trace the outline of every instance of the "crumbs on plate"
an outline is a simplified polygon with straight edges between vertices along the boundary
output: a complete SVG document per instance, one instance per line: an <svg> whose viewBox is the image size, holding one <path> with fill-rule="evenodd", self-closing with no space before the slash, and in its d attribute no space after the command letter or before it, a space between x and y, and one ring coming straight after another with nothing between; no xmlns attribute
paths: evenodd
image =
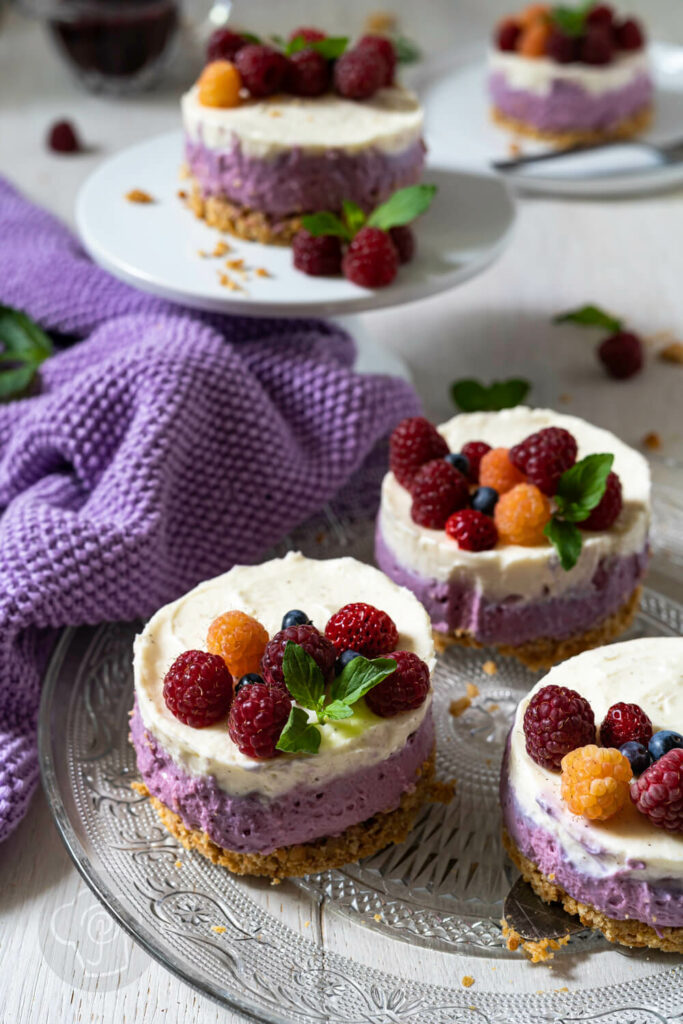
<svg viewBox="0 0 683 1024"><path fill-rule="evenodd" d="M150 204L155 202L154 197L144 190L138 189L132 189L123 197L130 202L140 204Z"/></svg>

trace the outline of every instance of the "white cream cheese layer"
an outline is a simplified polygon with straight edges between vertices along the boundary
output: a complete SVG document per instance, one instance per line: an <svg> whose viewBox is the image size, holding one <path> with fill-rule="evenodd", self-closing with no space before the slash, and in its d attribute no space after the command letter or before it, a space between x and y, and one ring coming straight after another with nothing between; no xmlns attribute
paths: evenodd
<svg viewBox="0 0 683 1024"><path fill-rule="evenodd" d="M238 140L245 155L261 159L273 158L286 151L296 148L314 156L335 148L353 154L372 148L391 154L401 152L422 137L423 113L415 94L398 87L380 89L371 99L364 101L348 100L331 93L315 98L302 98L280 93L262 100L248 100L238 107L226 109L202 106L198 99L198 90L196 85L182 96L181 104L184 129L188 138L214 150L228 149Z"/></svg>
<svg viewBox="0 0 683 1024"><path fill-rule="evenodd" d="M135 691L143 723L173 760L190 774L211 774L228 794L239 795L256 792L272 798L297 786L316 786L344 774L381 762L400 749L423 721L431 705L431 693L422 707L389 719L379 718L361 702L352 718L323 726L321 748L316 755L286 755L267 761L256 761L240 753L229 737L226 720L199 730L179 722L166 707L162 693L164 675L179 653L191 649L205 649L208 626L219 614L237 609L256 617L272 637L281 627L282 616L290 609L303 608L321 631L332 614L348 602L365 601L385 611L392 617L399 631L398 649L414 651L433 669L435 660L429 616L411 592L394 584L378 570L348 557L325 561L307 559L298 552L257 566L237 566L227 573L203 583L178 600L158 610L133 645Z"/></svg>
<svg viewBox="0 0 683 1024"><path fill-rule="evenodd" d="M647 460L610 432L593 426L578 418L547 410L518 407L496 413L475 413L458 415L438 428L453 452L458 452L467 441L485 441L493 447L511 447L532 433L549 426L563 427L572 433L578 443L578 458L595 453L611 453L615 455L613 469L621 478L624 506L619 519L607 532L583 532L583 548L577 564L569 571L563 570L551 545L532 547L508 545L481 552L463 551L444 531L425 528L414 523L410 515L411 497L390 472L383 481L380 517L381 534L400 566L423 577L441 582L458 582L475 588L489 599L494 601L515 595L525 600L556 596L589 581L593 576L601 559L609 555L625 556L642 552L646 545L649 525L650 478Z"/></svg>
<svg viewBox="0 0 683 1024"><path fill-rule="evenodd" d="M502 73L508 86L513 89L519 89L539 95L548 95L555 81L575 84L591 95L598 95L625 87L641 74L650 72L650 65L646 51L621 55L609 64L598 66L576 63L561 64L548 58L530 58L516 53L490 50L487 58L490 73Z"/></svg>
<svg viewBox="0 0 683 1024"><path fill-rule="evenodd" d="M570 813L561 797L560 773L550 772L536 764L526 753L522 721L529 700L543 686L553 684L574 689L590 702L598 727L611 705L620 701L638 704L650 716L655 731L665 728L683 731L683 638L645 638L620 643L585 652L553 668L519 705L512 732L508 774L510 790L522 814L556 838L572 865L586 875L603 878L628 865L635 877L683 878L683 836L672 834L656 827L629 802L616 816L604 822L593 822Z"/></svg>

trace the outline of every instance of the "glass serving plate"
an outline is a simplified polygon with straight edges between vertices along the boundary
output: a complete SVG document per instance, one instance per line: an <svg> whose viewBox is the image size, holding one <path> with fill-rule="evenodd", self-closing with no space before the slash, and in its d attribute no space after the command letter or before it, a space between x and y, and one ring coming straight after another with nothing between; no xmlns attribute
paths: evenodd
<svg viewBox="0 0 683 1024"><path fill-rule="evenodd" d="M507 951L501 935L502 902L517 873L504 858L499 841L498 765L516 703L539 676L496 654L497 672L488 675L490 652L451 648L437 663L435 685L439 777L457 780L456 796L449 806L434 805L421 815L409 839L363 862L273 887L260 880L240 880L196 854L187 853L160 823L149 802L130 788L138 773L127 730L133 690L131 647L139 622L66 631L55 653L45 680L40 719L39 742L43 780L57 825L78 869L99 898L124 928L167 968L220 1003L273 1024L533 1024L590 1020L608 1024L664 1024L683 1020L683 968L679 957L616 949L589 931L579 932L556 957L553 975ZM372 521L338 505L285 540L276 554L293 547L318 558L346 554L368 559L372 548ZM642 609L629 636L681 634L683 606L646 588ZM449 713L450 701L464 695L467 683L475 683L480 693L458 718ZM484 991L492 970L508 990ZM476 988L464 989L460 980L466 969L477 978ZM563 978L580 980L572 989L551 987ZM338 928L321 925L328 912L336 917Z"/></svg>

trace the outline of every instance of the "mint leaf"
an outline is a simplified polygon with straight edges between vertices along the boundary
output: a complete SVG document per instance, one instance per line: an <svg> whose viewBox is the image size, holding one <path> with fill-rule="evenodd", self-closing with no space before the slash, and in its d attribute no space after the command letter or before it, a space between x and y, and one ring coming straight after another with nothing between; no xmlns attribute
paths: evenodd
<svg viewBox="0 0 683 1024"><path fill-rule="evenodd" d="M305 37L302 35L297 35L286 44L285 49L285 55L290 56L306 48L307 43Z"/></svg>
<svg viewBox="0 0 683 1024"><path fill-rule="evenodd" d="M324 39L315 41L307 45L328 60L338 59L345 51L349 41L348 37L327 37Z"/></svg>
<svg viewBox="0 0 683 1024"><path fill-rule="evenodd" d="M576 7L557 6L550 11L551 22L565 34L574 37L581 36L585 28L586 18L589 11L594 4L594 0L586 0L588 1Z"/></svg>
<svg viewBox="0 0 683 1024"><path fill-rule="evenodd" d="M544 533L557 550L562 567L566 572L574 567L580 555L582 547L582 536L580 531L574 523L559 519L553 516L544 529Z"/></svg>
<svg viewBox="0 0 683 1024"><path fill-rule="evenodd" d="M504 381L493 381L489 387L474 379L462 379L454 382L451 386L451 396L455 405L463 412L486 411L497 411L519 405L526 397L531 387L530 383L523 379L512 378Z"/></svg>
<svg viewBox="0 0 683 1024"><path fill-rule="evenodd" d="M434 185L423 184L411 186L398 190L389 199L374 210L368 219L368 225L388 231L391 227L408 224L428 209L438 188Z"/></svg>
<svg viewBox="0 0 683 1024"><path fill-rule="evenodd" d="M325 706L323 712L324 716L332 720L341 720L351 717L354 713L352 708L346 703L340 700L335 700Z"/></svg>
<svg viewBox="0 0 683 1024"><path fill-rule="evenodd" d="M261 39L256 35L252 33L246 32L239 32L239 34L247 43L256 45L260 45ZM272 39L277 41L282 42L279 37L273 36Z"/></svg>
<svg viewBox="0 0 683 1024"><path fill-rule="evenodd" d="M351 241L351 236L349 230L337 215L328 211L324 211L317 213L303 216L301 220L303 226L309 233L315 237L326 235L336 235L347 241Z"/></svg>
<svg viewBox="0 0 683 1024"><path fill-rule="evenodd" d="M311 656L298 644L288 640L285 647L283 662L283 671L285 683L289 692L297 703L308 709L316 710L325 692L325 682L320 668Z"/></svg>
<svg viewBox="0 0 683 1024"><path fill-rule="evenodd" d="M378 658L371 660L360 655L347 664L331 686L330 695L332 703L341 702L350 705L355 703L371 689L390 675L396 668L396 662L392 659Z"/></svg>
<svg viewBox="0 0 683 1024"><path fill-rule="evenodd" d="M411 40L402 36L394 39L394 47L398 64L409 64L414 63L420 60L422 55L419 47Z"/></svg>
<svg viewBox="0 0 683 1024"><path fill-rule="evenodd" d="M622 329L622 321L594 305L587 305L559 314L553 318L553 323L571 322L581 326L600 327L614 334Z"/></svg>
<svg viewBox="0 0 683 1024"><path fill-rule="evenodd" d="M24 313L6 306L0 305L0 342L2 349L0 356L0 399L8 399L19 396L28 389L41 363L53 353L52 342L42 329Z"/></svg>
<svg viewBox="0 0 683 1024"><path fill-rule="evenodd" d="M596 454L587 456L562 474L555 497L558 513L563 519L575 522L580 522L586 519L590 513L599 503L605 492L607 478L615 457L611 454Z"/></svg>
<svg viewBox="0 0 683 1024"><path fill-rule="evenodd" d="M342 207L345 221L350 231L351 235L355 235L365 223L366 219L365 213L359 205L349 200L343 200Z"/></svg>
<svg viewBox="0 0 683 1024"><path fill-rule="evenodd" d="M305 753L316 754L320 746L321 736L319 729L313 724L308 722L308 717L303 709L293 706L286 724L276 745L276 749L290 753Z"/></svg>

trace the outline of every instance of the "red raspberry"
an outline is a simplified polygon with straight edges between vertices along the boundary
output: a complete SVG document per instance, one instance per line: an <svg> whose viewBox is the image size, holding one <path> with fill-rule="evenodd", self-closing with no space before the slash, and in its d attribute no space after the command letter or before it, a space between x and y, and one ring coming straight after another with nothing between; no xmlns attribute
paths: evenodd
<svg viewBox="0 0 683 1024"><path fill-rule="evenodd" d="M423 465L431 460L443 458L449 451L447 443L432 424L423 417L411 417L403 420L394 430L390 439L390 469L403 487L410 488L417 470Z"/></svg>
<svg viewBox="0 0 683 1024"><path fill-rule="evenodd" d="M613 24L613 11L611 7L605 4L596 4L589 12L586 18L587 24L599 24L609 27Z"/></svg>
<svg viewBox="0 0 683 1024"><path fill-rule="evenodd" d="M593 712L587 700L572 689L549 685L540 689L530 700L524 715L523 725L527 752L533 761L545 768L552 770L559 770L564 756L577 748L595 743L595 725Z"/></svg>
<svg viewBox="0 0 683 1024"><path fill-rule="evenodd" d="M356 43L356 49L367 52L379 62L383 62L385 66L381 85L387 87L393 85L397 60L395 48L391 40L386 37L378 35L365 35Z"/></svg>
<svg viewBox="0 0 683 1024"><path fill-rule="evenodd" d="M637 335L630 332L620 332L605 339L597 348L598 357L611 377L618 379L627 379L636 374L642 369L644 358L642 343Z"/></svg>
<svg viewBox="0 0 683 1024"><path fill-rule="evenodd" d="M470 469L468 475L471 483L479 483L479 471L481 460L486 453L491 450L491 446L484 442L479 441L467 442L462 448L461 452L468 460Z"/></svg>
<svg viewBox="0 0 683 1024"><path fill-rule="evenodd" d="M71 122L64 120L54 123L50 128L47 141L49 148L55 152L62 153L73 153L81 151L82 148L74 127Z"/></svg>
<svg viewBox="0 0 683 1024"><path fill-rule="evenodd" d="M618 475L611 471L607 477L605 493L599 503L591 512L587 518L578 524L582 529L598 531L609 529L619 516L623 505L621 484Z"/></svg>
<svg viewBox="0 0 683 1024"><path fill-rule="evenodd" d="M576 460L578 449L576 441L571 433L563 428L549 427L534 433L510 449L509 458L518 469L526 474L528 460L540 452L549 452L560 459L565 470L570 468Z"/></svg>
<svg viewBox="0 0 683 1024"><path fill-rule="evenodd" d="M645 712L637 704L620 702L610 707L600 727L600 744L604 747L620 748L626 742L635 741L647 747L653 731L652 722Z"/></svg>
<svg viewBox="0 0 683 1024"><path fill-rule="evenodd" d="M293 260L294 266L308 275L317 276L335 276L341 274L342 254L341 242L338 236L324 235L316 237L312 235L305 229L299 229L292 242Z"/></svg>
<svg viewBox="0 0 683 1024"><path fill-rule="evenodd" d="M404 264L410 262L414 257L416 245L414 233L409 225L398 225L389 229L389 235L396 249L398 255L399 263Z"/></svg>
<svg viewBox="0 0 683 1024"><path fill-rule="evenodd" d="M418 525L435 529L443 529L449 516L453 513L468 506L469 502L469 487L463 475L445 460L440 459L429 462L420 468L415 475L411 489L412 496L411 517Z"/></svg>
<svg viewBox="0 0 683 1024"><path fill-rule="evenodd" d="M294 95L312 97L321 95L329 89L330 83L330 69L328 61L320 54L310 49L304 49L292 55L289 60L286 83L287 90Z"/></svg>
<svg viewBox="0 0 683 1024"><path fill-rule="evenodd" d="M564 64L577 60L577 49L576 40L560 31L556 29L551 32L548 39L547 46L547 55L558 63Z"/></svg>
<svg viewBox="0 0 683 1024"><path fill-rule="evenodd" d="M210 36L207 48L207 61L212 62L216 60L224 60L233 61L238 51L246 45L246 41L243 36L226 28L215 30Z"/></svg>
<svg viewBox="0 0 683 1024"><path fill-rule="evenodd" d="M363 100L372 97L382 85L386 74L386 63L378 60L371 51L354 48L345 52L337 59L334 69L334 82L336 91L343 97L355 100Z"/></svg>
<svg viewBox="0 0 683 1024"><path fill-rule="evenodd" d="M389 718L406 711L416 709L424 703L430 687L430 675L428 665L413 652L395 651L384 656L397 662L397 667L395 671L366 694L366 702L371 711L380 717Z"/></svg>
<svg viewBox="0 0 683 1024"><path fill-rule="evenodd" d="M521 28L517 22L512 19L505 19L499 26L496 33L496 44L499 50L506 52L512 52L516 50L518 40L521 32Z"/></svg>
<svg viewBox="0 0 683 1024"><path fill-rule="evenodd" d="M303 26L292 31L289 36L289 41L291 41L298 37L302 37L308 43L320 41L326 38L326 33L314 27Z"/></svg>
<svg viewBox="0 0 683 1024"><path fill-rule="evenodd" d="M671 832L683 832L683 748L674 748L657 760L638 778L632 781L630 791L631 799L641 813L647 816L652 824Z"/></svg>
<svg viewBox="0 0 683 1024"><path fill-rule="evenodd" d="M368 288L376 288L386 286L394 280L398 269L398 254L388 233L378 228L366 226L358 232L348 247L342 261L342 270L347 279L358 285Z"/></svg>
<svg viewBox="0 0 683 1024"><path fill-rule="evenodd" d="M255 759L267 759L279 755L276 745L289 716L292 704L290 696L283 689L262 683L254 683L240 688L234 699L230 712L228 723L229 736L243 754Z"/></svg>
<svg viewBox="0 0 683 1024"><path fill-rule="evenodd" d="M359 602L347 604L331 616L325 628L325 636L334 646L338 655L342 654L345 650L351 650L368 658L375 658L393 650L398 642L398 631L396 625L387 613L369 604Z"/></svg>
<svg viewBox="0 0 683 1024"><path fill-rule="evenodd" d="M230 709L233 693L233 678L222 658L218 655L191 649L178 656L165 675L163 686L163 695L166 705L176 718L185 724L198 729L212 724L225 716Z"/></svg>
<svg viewBox="0 0 683 1024"><path fill-rule="evenodd" d="M621 50L634 51L642 48L645 43L645 37L640 23L634 19L627 19L616 26L615 36L617 44Z"/></svg>
<svg viewBox="0 0 683 1024"><path fill-rule="evenodd" d="M253 97L263 97L271 95L279 91L283 86L288 70L288 60L283 54L269 46L257 44L248 44L239 50L235 58L235 63L242 79L243 84Z"/></svg>
<svg viewBox="0 0 683 1024"><path fill-rule="evenodd" d="M495 547L498 539L498 531L492 518L479 511L472 509L464 509L449 516L445 526L445 530L448 536L455 540L461 549L472 551L484 551Z"/></svg>
<svg viewBox="0 0 683 1024"><path fill-rule="evenodd" d="M290 641L299 645L309 654L318 665L326 681L333 677L336 651L332 643L311 624L288 627L279 631L267 644L261 662L262 674L267 683L286 690L282 665L286 644Z"/></svg>
<svg viewBox="0 0 683 1024"><path fill-rule="evenodd" d="M586 34L580 44L579 51L580 60L584 63L592 65L604 65L609 63L612 59L614 51L614 45L611 31L602 25L588 26Z"/></svg>

